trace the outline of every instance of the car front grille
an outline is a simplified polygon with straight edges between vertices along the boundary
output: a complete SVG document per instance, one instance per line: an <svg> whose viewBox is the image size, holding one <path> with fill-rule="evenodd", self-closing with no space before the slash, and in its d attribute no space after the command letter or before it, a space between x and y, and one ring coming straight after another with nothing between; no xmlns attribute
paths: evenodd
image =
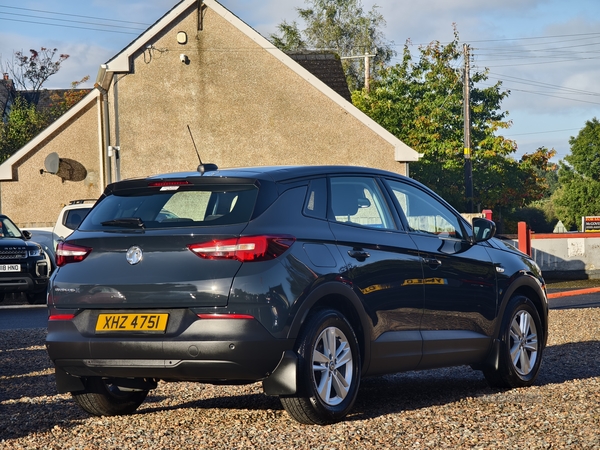
<svg viewBox="0 0 600 450"><path fill-rule="evenodd" d="M25 248L15 247L8 248L4 248L0 249L0 260L5 260L26 259L27 257L27 251Z"/></svg>

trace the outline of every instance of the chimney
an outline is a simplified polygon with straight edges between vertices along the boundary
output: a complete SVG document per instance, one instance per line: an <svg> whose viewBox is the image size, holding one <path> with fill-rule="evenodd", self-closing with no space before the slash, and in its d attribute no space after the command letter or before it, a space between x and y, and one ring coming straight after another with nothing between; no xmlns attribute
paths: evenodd
<svg viewBox="0 0 600 450"><path fill-rule="evenodd" d="M3 79L7 81L9 80L9 74L7 73L3 73Z"/></svg>

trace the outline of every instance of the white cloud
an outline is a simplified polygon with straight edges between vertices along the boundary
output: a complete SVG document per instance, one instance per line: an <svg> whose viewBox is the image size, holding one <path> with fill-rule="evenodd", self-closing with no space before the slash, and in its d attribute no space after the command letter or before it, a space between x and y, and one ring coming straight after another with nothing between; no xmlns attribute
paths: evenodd
<svg viewBox="0 0 600 450"><path fill-rule="evenodd" d="M568 132L560 134L552 130L582 127L588 119L600 115L600 105L596 104L597 96L576 94L563 90L567 88L595 93L600 75L600 60L596 58L600 51L600 2L596 0L578 0L574 2L559 0L506 0L499 2L471 0L363 0L364 9L369 11L375 3L387 21L386 37L395 43L399 52L408 38L415 44L426 44L434 40L447 43L453 39L452 23L456 24L461 41L471 44L474 69L488 67L493 74L489 79L492 84L497 76L512 93L502 106L510 111L510 118L514 119L513 134L521 134L549 130L548 134L525 135L519 139L520 150L529 151L540 146L568 148ZM121 34L23 23L7 19L0 7L0 55L4 61L12 56L12 51L51 46L70 56L59 72L48 81L47 88L66 87L88 74L91 78L89 86L93 85L99 65L110 59L136 38L137 34ZM75 0L24 0L19 7L95 17L109 18L115 21L141 22L148 25L154 23L176 4L177 0L95 0L83 3ZM277 24L298 19L296 8L308 6L303 0L221 0L221 4L265 36L275 32ZM532 39L542 36L558 36L551 39ZM542 59L542 49L546 49L546 59ZM586 33L590 36L577 36Z"/></svg>

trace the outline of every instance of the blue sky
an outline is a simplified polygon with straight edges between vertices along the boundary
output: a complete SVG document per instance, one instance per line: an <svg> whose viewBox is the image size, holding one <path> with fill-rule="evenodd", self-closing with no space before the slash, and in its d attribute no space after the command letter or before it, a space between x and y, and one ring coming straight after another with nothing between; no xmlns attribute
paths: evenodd
<svg viewBox="0 0 600 450"><path fill-rule="evenodd" d="M558 150L557 160L569 154L569 137L576 136L587 120L600 116L600 2L596 0L506 0L499 2L475 0L362 0L366 11L376 4L388 23L384 31L387 39L394 42L399 53L408 38L413 45L413 54L417 54L417 45L434 41L447 42L452 39L453 23L457 27L461 42L471 45L473 58L471 66L475 70L487 67L490 71L489 84L501 80L511 94L501 105L514 125L503 134L516 141L519 148L515 157L543 146ZM49 47L70 55L58 74L49 79L45 88L68 88L72 82L90 74L90 87L96 77L98 67L124 48L146 28L176 4L176 0L104 0L100 1L46 0L0 0L0 56L3 62L10 59L14 51ZM303 0L220 0L224 6L265 36L276 31L277 24L284 20L297 20L296 8L307 6Z"/></svg>

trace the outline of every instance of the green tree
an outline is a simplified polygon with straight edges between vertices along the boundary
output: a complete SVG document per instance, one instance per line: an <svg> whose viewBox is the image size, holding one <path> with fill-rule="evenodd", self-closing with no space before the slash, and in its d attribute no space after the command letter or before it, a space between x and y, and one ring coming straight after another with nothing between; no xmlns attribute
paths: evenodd
<svg viewBox="0 0 600 450"><path fill-rule="evenodd" d="M537 151L530 155L525 154L520 162L521 169L528 170L531 175L526 181L540 189L541 199L534 201L523 207L515 209L504 215L504 233L517 233L517 222L522 221L527 222L532 231L539 233L551 233L558 221L555 210L555 206L551 196L559 186L558 179L558 165L548 161L552 157L557 153L544 147L540 147Z"/></svg>
<svg viewBox="0 0 600 450"><path fill-rule="evenodd" d="M548 207L550 206L550 202L546 201L537 201L523 208L517 210L510 214L507 221L509 223L504 232L505 233L512 233L516 234L518 231L518 222L523 221L527 223L531 230L537 233L551 233L558 220L553 216L548 214Z"/></svg>
<svg viewBox="0 0 600 450"><path fill-rule="evenodd" d="M364 11L361 0L306 0L307 8L297 8L298 16L307 26L301 31L296 20L291 23L284 21L278 26L279 34L272 34L270 38L274 45L285 51L292 51L309 49L326 50L334 50L340 56L358 56L366 53L375 54L373 68L381 67L390 60L395 53L391 44L385 39L382 29L385 25L384 17L377 11L378 7L374 5L370 11ZM364 58L341 61L347 77L350 90L360 89L364 84Z"/></svg>
<svg viewBox="0 0 600 450"><path fill-rule="evenodd" d="M17 96L12 106L6 122L0 121L0 163L2 163L16 151L22 147L46 127L49 123L49 114L38 111L35 106L28 103L21 97Z"/></svg>
<svg viewBox="0 0 600 450"><path fill-rule="evenodd" d="M600 182L600 123L595 117L591 121L587 121L584 127L581 129L576 137L571 137L569 141L571 148L571 154L564 158L573 168L577 173Z"/></svg>
<svg viewBox="0 0 600 450"><path fill-rule="evenodd" d="M600 215L600 182L582 175L578 173L562 162L559 172L560 186L551 197L555 207L556 216L560 219L567 229L580 229L581 221L581 216L587 216Z"/></svg>
<svg viewBox="0 0 600 450"><path fill-rule="evenodd" d="M353 103L364 112L422 155L421 160L410 165L411 176L434 189L461 211L465 205L464 178L464 149L463 94L462 65L463 55L455 28L453 41L446 45L436 42L419 47L419 59L414 59L407 44L404 48L402 62L380 71L380 78L373 83L370 91L363 90L352 92ZM546 187L536 175L536 170L547 171L547 163L553 152L543 148L531 155L525 155L520 163L510 156L516 151L516 143L503 137L499 132L510 127L510 122L505 120L507 113L501 110L501 103L510 93L501 89L501 83L486 87L479 87L487 78L487 71L471 73L471 136L473 157L474 203L482 208L492 208L495 214L522 206L542 197Z"/></svg>
<svg viewBox="0 0 600 450"><path fill-rule="evenodd" d="M560 167L558 173L560 186L552 196L557 216L567 228L581 227L581 216L600 215L600 122L594 118L585 124L576 137L572 137L569 141L571 148L571 154L565 157L565 161L560 163Z"/></svg>
<svg viewBox="0 0 600 450"><path fill-rule="evenodd" d="M16 151L21 148L26 144L61 115L83 98L90 90L88 89L79 89L79 85L86 82L89 78L88 75L81 80L76 82L72 82L71 89L64 92L60 95L56 93L51 96L52 104L49 109L44 110L40 110L34 105L27 102L22 96L18 95L12 105L6 122L0 121L0 164L4 161Z"/></svg>
<svg viewBox="0 0 600 450"><path fill-rule="evenodd" d="M85 76L82 80L72 83L72 89L61 96L54 95L52 98L53 104L48 110L40 110L36 104L30 103L18 92L5 121L0 121L0 163L4 161L33 138L53 121L81 99L89 91L77 89L80 84L85 82L90 78ZM3 71L10 73L17 88L22 91L39 92L48 78L58 72L61 65L69 56L65 54L57 54L57 49L50 49L43 47L38 51L31 49L29 57L20 52L14 52L12 61L6 63L0 62Z"/></svg>
<svg viewBox="0 0 600 450"><path fill-rule="evenodd" d="M271 34L270 37L272 43L281 50L286 51L292 51L303 50L309 47L307 44L302 38L302 33L298 27L298 25L295 21L290 24L284 21L277 26L277 28L280 34Z"/></svg>

